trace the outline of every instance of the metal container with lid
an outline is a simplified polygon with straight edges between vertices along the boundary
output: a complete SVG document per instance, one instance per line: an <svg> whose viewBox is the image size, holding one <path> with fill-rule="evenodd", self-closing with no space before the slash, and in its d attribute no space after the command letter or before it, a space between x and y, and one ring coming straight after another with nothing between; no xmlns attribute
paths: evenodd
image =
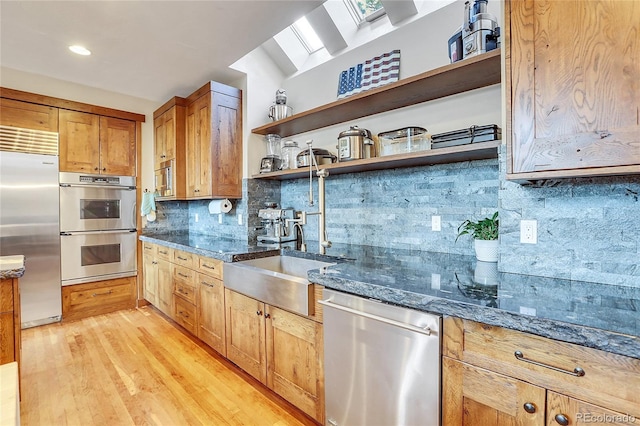
<svg viewBox="0 0 640 426"><path fill-rule="evenodd" d="M361 129L357 126L351 126L349 130L344 131L339 134L337 147L338 151L338 161L346 161L358 159L362 159L375 157L376 155L375 145L370 131L366 129Z"/></svg>

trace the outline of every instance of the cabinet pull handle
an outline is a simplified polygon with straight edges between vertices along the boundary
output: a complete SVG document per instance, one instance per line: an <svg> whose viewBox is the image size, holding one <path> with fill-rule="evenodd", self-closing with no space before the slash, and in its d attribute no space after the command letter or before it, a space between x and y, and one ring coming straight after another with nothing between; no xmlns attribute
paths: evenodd
<svg viewBox="0 0 640 426"><path fill-rule="evenodd" d="M113 290L109 290L109 291L101 293L94 293L93 292L92 297L102 296L104 295L108 295L112 294Z"/></svg>
<svg viewBox="0 0 640 426"><path fill-rule="evenodd" d="M557 423L563 426L565 426L569 425L569 419L563 414L557 414L554 418Z"/></svg>
<svg viewBox="0 0 640 426"><path fill-rule="evenodd" d="M532 414L536 412L536 405L530 402L526 402L523 406L524 410L528 413Z"/></svg>
<svg viewBox="0 0 640 426"><path fill-rule="evenodd" d="M201 284L205 285L205 286L213 288L215 287L214 285L204 281L201 281Z"/></svg>
<svg viewBox="0 0 640 426"><path fill-rule="evenodd" d="M214 270L216 269L215 266L211 266L207 264L206 264L201 265L205 268Z"/></svg>
<svg viewBox="0 0 640 426"><path fill-rule="evenodd" d="M176 274L184 278L188 278L190 276L180 273L182 272L179 272Z"/></svg>
<svg viewBox="0 0 640 426"><path fill-rule="evenodd" d="M179 311L179 314L185 318L189 318L189 315L186 313L182 311Z"/></svg>
<svg viewBox="0 0 640 426"><path fill-rule="evenodd" d="M177 256L178 259L184 261L188 260L189 259L179 256Z"/></svg>
<svg viewBox="0 0 640 426"><path fill-rule="evenodd" d="M158 253L166 255L167 254L169 253L166 251L160 251L159 249Z"/></svg>
<svg viewBox="0 0 640 426"><path fill-rule="evenodd" d="M155 265L159 264L158 263L157 261L152 261L151 263Z"/></svg>
<svg viewBox="0 0 640 426"><path fill-rule="evenodd" d="M265 313L264 315L266 319L269 319L271 317L269 313Z"/></svg>
<svg viewBox="0 0 640 426"><path fill-rule="evenodd" d="M514 352L514 356L519 360L556 371L559 372L577 377L581 377L586 374L584 370L580 367L575 367L573 371L571 371L533 360L524 357L524 354L518 350Z"/></svg>
<svg viewBox="0 0 640 426"><path fill-rule="evenodd" d="M260 310L259 310L255 313L259 316L260 316L264 313Z"/></svg>

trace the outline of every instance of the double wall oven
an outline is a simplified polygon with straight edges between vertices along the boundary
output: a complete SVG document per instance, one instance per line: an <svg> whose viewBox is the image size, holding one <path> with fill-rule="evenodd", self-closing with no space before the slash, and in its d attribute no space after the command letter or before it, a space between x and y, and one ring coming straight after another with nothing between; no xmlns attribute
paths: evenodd
<svg viewBox="0 0 640 426"><path fill-rule="evenodd" d="M63 286L82 283L136 275L136 200L135 177L92 175L62 172L60 176L60 218L61 252L61 273Z"/></svg>

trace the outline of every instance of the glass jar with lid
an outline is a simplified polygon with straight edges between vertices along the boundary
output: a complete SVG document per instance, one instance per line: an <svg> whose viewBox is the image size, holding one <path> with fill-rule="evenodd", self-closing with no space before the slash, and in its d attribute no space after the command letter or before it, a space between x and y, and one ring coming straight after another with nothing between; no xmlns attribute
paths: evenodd
<svg viewBox="0 0 640 426"><path fill-rule="evenodd" d="M282 149L282 169L294 169L298 167L296 161L297 155L300 151L299 147L297 142L292 140L285 140Z"/></svg>

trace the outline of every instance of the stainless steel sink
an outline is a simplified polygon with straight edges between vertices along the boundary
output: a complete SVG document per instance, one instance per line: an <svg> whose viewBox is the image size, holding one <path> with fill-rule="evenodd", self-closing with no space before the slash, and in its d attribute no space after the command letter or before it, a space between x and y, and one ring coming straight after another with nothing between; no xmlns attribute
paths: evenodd
<svg viewBox="0 0 640 426"><path fill-rule="evenodd" d="M334 264L325 262L289 256L274 256L263 258L224 264L223 274L225 287L272 305L304 315L313 315L313 307L314 301L312 287L307 278L307 271L326 267Z"/></svg>

